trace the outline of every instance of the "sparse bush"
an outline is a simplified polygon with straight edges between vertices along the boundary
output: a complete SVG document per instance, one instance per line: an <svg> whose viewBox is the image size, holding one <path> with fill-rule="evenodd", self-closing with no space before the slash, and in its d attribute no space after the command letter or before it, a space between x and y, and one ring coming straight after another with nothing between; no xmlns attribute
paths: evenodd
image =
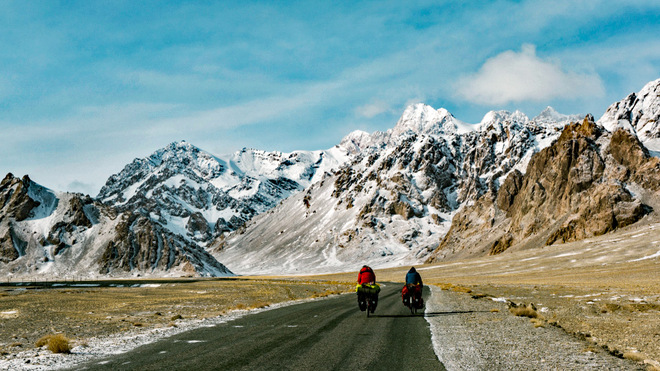
<svg viewBox="0 0 660 371"><path fill-rule="evenodd" d="M492 308L490 312L493 313L499 313L500 311L499 309L495 308L493 310Z"/></svg>
<svg viewBox="0 0 660 371"><path fill-rule="evenodd" d="M138 322L134 322L133 325L133 326L138 327L143 327L144 325L142 323Z"/></svg>
<svg viewBox="0 0 660 371"><path fill-rule="evenodd" d="M264 308L270 305L268 302L262 301L258 301L254 303L253 303L251 307L252 308Z"/></svg>
<svg viewBox="0 0 660 371"><path fill-rule="evenodd" d="M175 321L184 318L179 314L177 314L171 317L171 321Z"/></svg>
<svg viewBox="0 0 660 371"><path fill-rule="evenodd" d="M517 316L533 318L537 318L539 317L538 313L535 308L532 304L528 304L530 305L513 306L509 308L509 310L513 315Z"/></svg>
<svg viewBox="0 0 660 371"><path fill-rule="evenodd" d="M40 348L38 347L42 347L47 344L49 339L52 335L45 335L38 339L35 343L35 347Z"/></svg>
<svg viewBox="0 0 660 371"><path fill-rule="evenodd" d="M72 347L71 346L69 339L62 334L46 335L40 338L35 344L36 347L41 347L45 345L47 346L47 349L54 353L63 353L67 354L70 353Z"/></svg>
<svg viewBox="0 0 660 371"><path fill-rule="evenodd" d="M532 318L531 317L530 322L533 323L535 328L545 328L546 323L543 319L537 318Z"/></svg>
<svg viewBox="0 0 660 371"><path fill-rule="evenodd" d="M626 352L624 353L623 354L623 358L636 362L642 362L646 359L645 355L639 352Z"/></svg>

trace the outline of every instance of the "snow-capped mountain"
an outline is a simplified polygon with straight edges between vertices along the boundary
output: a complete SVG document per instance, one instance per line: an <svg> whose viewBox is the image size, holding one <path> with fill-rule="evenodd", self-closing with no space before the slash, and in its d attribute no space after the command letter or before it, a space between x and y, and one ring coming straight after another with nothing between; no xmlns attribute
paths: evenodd
<svg viewBox="0 0 660 371"><path fill-rule="evenodd" d="M567 115L559 113L552 107L548 106L538 115L531 120L538 124L553 125L562 127L568 124L573 122L577 122L584 118L584 115L580 114Z"/></svg>
<svg viewBox="0 0 660 371"><path fill-rule="evenodd" d="M531 156L560 136L561 129L572 117L559 114L550 107L532 120L520 112L495 111L487 113L479 124L465 124L443 109L436 110L425 104L415 104L406 109L394 128L369 135L363 132L351 133L350 138L356 158L333 175L284 201L281 205L253 219L242 232L217 241L212 254L229 267L241 273L301 272L310 267L327 271L356 268L352 265L368 262L376 266L390 266L406 263L416 263L426 259L449 229L453 215L463 205L473 202L487 192L498 189L508 174L515 170L524 172Z"/></svg>
<svg viewBox="0 0 660 371"><path fill-rule="evenodd" d="M336 147L323 151L269 152L247 149L225 156L214 156L186 142L175 142L145 158L137 159L109 179L95 200L78 194L52 192L27 178L19 179L10 174L0 183L0 273L9 275L82 276L189 275L211 276L238 273L302 273L358 269L364 262L379 267L502 252L510 247L569 241L609 231L634 222L660 208L660 158L660 133L657 124L660 113L660 78L612 106L596 123L591 116L563 115L549 107L532 119L521 112L491 111L477 124L463 123L446 110L420 104L408 106L394 127L386 131L349 133Z"/></svg>
<svg viewBox="0 0 660 371"><path fill-rule="evenodd" d="M340 145L325 151L299 151L286 154L245 149L224 157L216 157L182 140L171 144L146 158L134 160L118 174L111 176L96 199L66 192L56 193L33 182L26 176L21 180L8 173L0 188L0 271L10 276L39 276L45 279L72 276L94 278L103 276L120 277L143 276L221 276L233 274L206 251L205 246L215 237L241 227L250 218L273 207L283 199L302 190L351 157L348 150Z"/></svg>
<svg viewBox="0 0 660 371"><path fill-rule="evenodd" d="M485 254L496 255L508 250L536 247L577 240L603 234L634 223L651 213L660 206L660 159L653 157L633 133L621 128L611 133L595 123L592 116L588 115L582 122L567 125L558 140L532 157L525 174L515 171L510 173L500 188L492 191L476 200L473 204L466 205L453 217L451 229L431 256L430 262Z"/></svg>
<svg viewBox="0 0 660 371"><path fill-rule="evenodd" d="M614 132L617 128L622 128L631 132L636 135L643 144L649 149L656 152L660 151L660 79L648 83L637 93L632 93L622 100L611 105L597 122L609 131Z"/></svg>
<svg viewBox="0 0 660 371"><path fill-rule="evenodd" d="M128 211L121 213L81 194L54 192L32 181L26 176L20 179L8 174L0 184L0 273L5 277L39 277L43 279L74 277L83 278L149 276L170 276L191 275L214 276L232 275L230 271L202 249L190 244L182 237L172 233L153 221Z"/></svg>
<svg viewBox="0 0 660 371"><path fill-rule="evenodd" d="M213 238L225 232L236 230L256 215L270 209L284 199L319 180L322 175L346 161L349 157L348 150L340 146L324 151L299 151L290 153L268 152L251 149L244 149L228 156L220 157L214 156L186 142L174 142L144 159L136 159L119 173L111 176L97 197L106 205L115 207L121 211L131 210L151 218L170 231L204 247Z"/></svg>

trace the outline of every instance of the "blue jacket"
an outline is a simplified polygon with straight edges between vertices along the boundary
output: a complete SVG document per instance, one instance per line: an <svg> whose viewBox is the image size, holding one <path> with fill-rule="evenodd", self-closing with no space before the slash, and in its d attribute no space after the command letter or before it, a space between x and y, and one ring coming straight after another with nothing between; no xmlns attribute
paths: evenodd
<svg viewBox="0 0 660 371"><path fill-rule="evenodd" d="M408 272L406 275L406 284L418 284L423 285L422 279L420 275L413 266Z"/></svg>

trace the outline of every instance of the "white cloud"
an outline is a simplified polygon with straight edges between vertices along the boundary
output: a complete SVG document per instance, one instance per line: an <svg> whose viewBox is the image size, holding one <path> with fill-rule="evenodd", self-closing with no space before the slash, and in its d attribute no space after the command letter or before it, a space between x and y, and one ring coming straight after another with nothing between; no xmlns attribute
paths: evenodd
<svg viewBox="0 0 660 371"><path fill-rule="evenodd" d="M474 103L488 105L500 105L512 102L535 101L546 101L557 98L568 99L586 96L601 96L605 93L602 81L597 74L582 74L563 70L558 62L543 60L536 56L535 46L527 44L523 44L521 52L507 51L487 60L477 73L458 79L456 86L456 92L459 97Z"/></svg>
<svg viewBox="0 0 660 371"><path fill-rule="evenodd" d="M380 101L375 101L355 108L355 114L362 117L368 118L372 118L381 114L392 111L392 109L386 102Z"/></svg>

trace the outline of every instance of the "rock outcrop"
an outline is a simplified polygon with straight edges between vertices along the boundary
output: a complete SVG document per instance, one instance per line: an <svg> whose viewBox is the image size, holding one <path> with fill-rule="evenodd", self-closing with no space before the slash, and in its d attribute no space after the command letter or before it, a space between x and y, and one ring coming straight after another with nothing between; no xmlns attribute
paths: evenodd
<svg viewBox="0 0 660 371"><path fill-rule="evenodd" d="M515 245L522 246L574 241L605 233L636 222L653 210L630 191L631 187L653 193L658 192L659 166L658 158L651 158L641 142L631 133L621 128L611 134L596 124L590 115L581 122L566 126L556 142L532 156L525 174L512 172L497 191L486 194L473 205L464 207L453 219L451 229L428 261L482 254L498 254Z"/></svg>
<svg viewBox="0 0 660 371"><path fill-rule="evenodd" d="M444 109L435 110L426 105L419 104L408 107L395 127L385 132L375 132L367 138L364 133L353 134L351 143L360 150L354 160L320 182L291 197L269 211L249 221L244 229L217 242L214 254L219 260L242 273L296 272L309 265L328 270L347 269L346 265L356 261L366 261L373 265L383 266L414 263L427 258L450 227L452 217L462 205L474 202L482 196L496 191L510 172L523 172L532 155L558 137L567 118L549 109L538 121L532 120L520 112L492 111L477 125L463 124ZM550 115L559 121L549 122Z"/></svg>
<svg viewBox="0 0 660 371"><path fill-rule="evenodd" d="M81 194L53 192L31 181L27 176L20 179L8 174L0 184L0 272L7 277L38 276L47 279L61 278L71 276L94 278L104 277L161 276L175 275L212 276L232 275L230 271L189 238L173 233L158 221L144 215L140 212L124 211L101 203ZM198 215L188 225L194 235L209 233L205 220Z"/></svg>

